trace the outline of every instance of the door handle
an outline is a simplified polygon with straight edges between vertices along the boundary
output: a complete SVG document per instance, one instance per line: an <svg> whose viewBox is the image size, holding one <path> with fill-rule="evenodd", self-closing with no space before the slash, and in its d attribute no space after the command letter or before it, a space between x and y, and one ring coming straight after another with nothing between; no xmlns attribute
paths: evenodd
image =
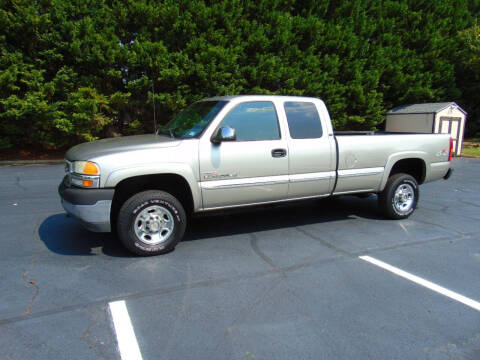
<svg viewBox="0 0 480 360"><path fill-rule="evenodd" d="M274 149L271 151L272 157L284 157L288 154L287 153L286 149Z"/></svg>

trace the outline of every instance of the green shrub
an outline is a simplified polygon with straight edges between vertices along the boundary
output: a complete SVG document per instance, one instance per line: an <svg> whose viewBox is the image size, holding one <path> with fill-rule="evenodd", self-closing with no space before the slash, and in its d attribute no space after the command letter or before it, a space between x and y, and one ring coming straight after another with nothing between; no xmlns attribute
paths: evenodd
<svg viewBox="0 0 480 360"><path fill-rule="evenodd" d="M153 130L152 114L153 84L154 88L158 123L162 124L190 103L204 97L228 94L282 94L313 96L325 99L336 129L381 129L386 110L407 103L455 100L469 112L468 129L472 134L479 130L479 42L477 21L480 4L475 0L433 0L426 2L411 1L351 0L343 1L241 0L126 1L4 0L0 6L0 147L59 148L113 134L134 134Z"/></svg>

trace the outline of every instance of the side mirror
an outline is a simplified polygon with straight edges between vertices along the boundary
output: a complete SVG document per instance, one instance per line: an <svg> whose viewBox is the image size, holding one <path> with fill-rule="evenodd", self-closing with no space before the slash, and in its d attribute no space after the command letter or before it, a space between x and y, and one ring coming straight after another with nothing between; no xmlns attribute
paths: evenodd
<svg viewBox="0 0 480 360"><path fill-rule="evenodd" d="M236 134L235 129L228 126L224 127L220 127L212 137L211 140L212 143L217 145L225 141L235 141L236 139Z"/></svg>

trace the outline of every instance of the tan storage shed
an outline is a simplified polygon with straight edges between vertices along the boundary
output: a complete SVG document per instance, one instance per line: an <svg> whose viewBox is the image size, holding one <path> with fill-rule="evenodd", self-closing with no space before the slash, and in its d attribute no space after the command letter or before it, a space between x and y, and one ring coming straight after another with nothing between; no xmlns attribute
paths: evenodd
<svg viewBox="0 0 480 360"><path fill-rule="evenodd" d="M467 112L454 102L445 102L443 103L430 103L407 105L399 106L388 111L386 115L386 121L385 132L404 132L427 133L450 133L452 137L454 150L456 155L460 155L462 150L463 137Z"/></svg>

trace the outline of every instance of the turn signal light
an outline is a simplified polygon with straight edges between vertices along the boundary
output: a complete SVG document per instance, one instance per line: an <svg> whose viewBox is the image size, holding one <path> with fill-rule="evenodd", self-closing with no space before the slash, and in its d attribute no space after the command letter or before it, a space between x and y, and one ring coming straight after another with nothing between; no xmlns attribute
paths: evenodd
<svg viewBox="0 0 480 360"><path fill-rule="evenodd" d="M86 187L92 187L94 183L92 180L83 180L82 183L83 186Z"/></svg>
<svg viewBox="0 0 480 360"><path fill-rule="evenodd" d="M95 163L91 162L86 162L83 168L83 172L84 174L93 175L97 175L99 174L99 170L97 165Z"/></svg>

